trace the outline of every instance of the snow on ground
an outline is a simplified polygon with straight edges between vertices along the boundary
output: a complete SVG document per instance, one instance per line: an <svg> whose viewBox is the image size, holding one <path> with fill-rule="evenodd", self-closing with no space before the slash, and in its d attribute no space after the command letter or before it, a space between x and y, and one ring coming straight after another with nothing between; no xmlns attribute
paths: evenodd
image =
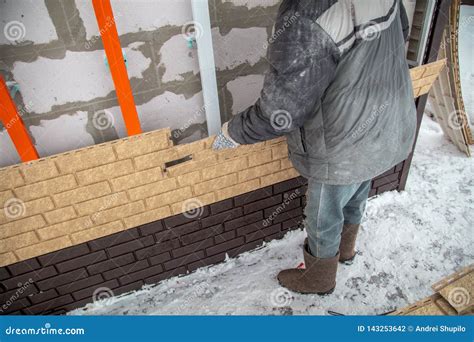
<svg viewBox="0 0 474 342"><path fill-rule="evenodd" d="M436 281L473 262L474 182L473 160L460 153L443 135L440 127L428 118L424 118L406 192L401 193L393 192L384 194L369 201L358 244L359 254L352 265L341 265L338 272L336 289L334 293L324 297L292 293L280 287L275 277L281 269L297 266L302 260L301 246L306 234L301 230L288 233L283 240L269 242L263 247L221 264L203 269L186 276L174 278L153 286L145 286L142 290L101 301L70 313L74 315L114 315L211 314L234 315L238 314L263 315L325 315L329 309L344 314L359 315L380 314L414 302L432 293L430 286Z"/></svg>

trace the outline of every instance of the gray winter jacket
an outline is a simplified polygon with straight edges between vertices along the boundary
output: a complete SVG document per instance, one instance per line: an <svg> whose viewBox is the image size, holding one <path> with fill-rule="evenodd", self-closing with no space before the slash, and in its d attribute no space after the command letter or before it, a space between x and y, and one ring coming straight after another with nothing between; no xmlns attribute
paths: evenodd
<svg viewBox="0 0 474 342"><path fill-rule="evenodd" d="M412 85L405 56L405 42L408 35L408 21L401 0L284 0L280 8L273 35L269 40L267 57L270 65L260 97L256 104L235 116L229 123L229 134L237 143L248 144L287 135L290 159L295 167L304 177L328 184L351 184L368 180L386 171L406 158L412 150L416 127L416 113L413 97Z"/></svg>

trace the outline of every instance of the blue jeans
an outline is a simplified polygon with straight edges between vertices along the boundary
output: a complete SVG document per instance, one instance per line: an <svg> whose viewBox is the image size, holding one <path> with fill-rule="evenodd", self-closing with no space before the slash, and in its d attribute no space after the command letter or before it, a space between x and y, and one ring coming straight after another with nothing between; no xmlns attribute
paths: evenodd
<svg viewBox="0 0 474 342"><path fill-rule="evenodd" d="M360 224L362 217L364 213L371 185L371 180L362 183L349 185L331 185L318 183L310 180L308 180L307 201L305 212L305 225L308 237L309 248L312 255L319 258L330 258L335 256L338 252L340 243L343 224Z"/></svg>

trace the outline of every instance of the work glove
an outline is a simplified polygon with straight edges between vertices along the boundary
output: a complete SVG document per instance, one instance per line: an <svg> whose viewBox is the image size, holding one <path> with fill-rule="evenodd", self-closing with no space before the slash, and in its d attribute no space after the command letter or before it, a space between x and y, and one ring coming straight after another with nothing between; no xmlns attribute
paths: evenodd
<svg viewBox="0 0 474 342"><path fill-rule="evenodd" d="M219 133L216 137L213 143L212 147L214 150L218 150L234 148L235 148L241 145L240 144L233 140L230 136L228 132L228 122L227 122L223 124L223 125L220 132Z"/></svg>

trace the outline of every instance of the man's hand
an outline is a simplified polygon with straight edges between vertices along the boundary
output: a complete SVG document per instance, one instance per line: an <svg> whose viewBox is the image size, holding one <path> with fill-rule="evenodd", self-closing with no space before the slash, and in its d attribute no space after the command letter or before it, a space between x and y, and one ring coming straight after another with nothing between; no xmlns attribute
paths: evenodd
<svg viewBox="0 0 474 342"><path fill-rule="evenodd" d="M223 124L223 125L220 132L216 137L213 143L212 148L215 150L219 150L239 147L240 145L231 138L228 132L228 122L227 122Z"/></svg>

